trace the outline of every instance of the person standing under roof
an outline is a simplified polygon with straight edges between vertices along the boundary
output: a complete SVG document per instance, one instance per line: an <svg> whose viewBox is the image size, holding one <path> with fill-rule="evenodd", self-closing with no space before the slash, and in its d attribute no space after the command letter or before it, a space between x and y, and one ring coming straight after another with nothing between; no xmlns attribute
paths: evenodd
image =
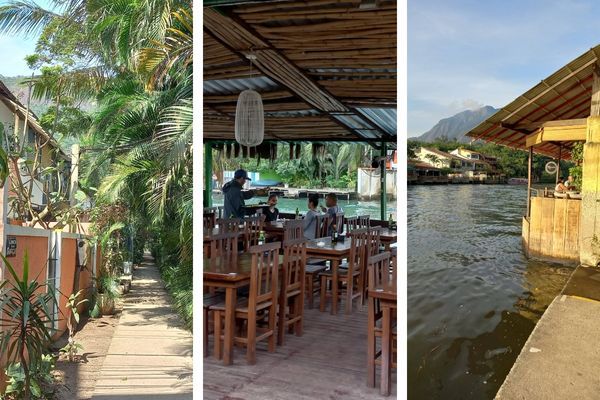
<svg viewBox="0 0 600 400"><path fill-rule="evenodd" d="M316 217L320 214L317 208L319 199L317 194L309 194L308 199L308 211L305 216L303 220L303 225L304 237L307 239L315 239L316 235L316 229L317 219Z"/></svg>
<svg viewBox="0 0 600 400"><path fill-rule="evenodd" d="M333 223L338 213L343 213L343 209L337 205L337 195L334 193L328 193L325 198L325 202L327 207L321 207L321 210L329 215L330 221L328 231L328 235L331 236L333 232ZM339 232L340 227L337 227Z"/></svg>
<svg viewBox="0 0 600 400"><path fill-rule="evenodd" d="M248 176L246 171L242 169L238 169L234 174L234 178L223 186L222 191L224 194L224 218L243 218L245 215L244 205L245 207L245 200L254 197L254 191L242 191L243 187L246 182L251 180Z"/></svg>

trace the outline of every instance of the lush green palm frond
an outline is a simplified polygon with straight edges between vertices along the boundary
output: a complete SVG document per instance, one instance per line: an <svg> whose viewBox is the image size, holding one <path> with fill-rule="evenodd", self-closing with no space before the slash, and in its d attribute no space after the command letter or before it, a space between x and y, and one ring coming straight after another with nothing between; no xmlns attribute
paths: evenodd
<svg viewBox="0 0 600 400"><path fill-rule="evenodd" d="M162 117L163 121L158 125L159 129L156 135L156 145L158 154L164 154L163 159L168 167L179 165L187 160L191 151L193 124L193 109L192 100L182 100L179 104L166 109Z"/></svg>
<svg viewBox="0 0 600 400"><path fill-rule="evenodd" d="M23 1L12 1L7 4L0 7L0 33L13 34L23 34L26 36L38 34L55 18L59 17L59 15L51 11L44 9L32 1L25 0Z"/></svg>
<svg viewBox="0 0 600 400"><path fill-rule="evenodd" d="M163 85L168 75L186 75L189 67L193 61L193 28L191 11L187 9L180 9L173 13L173 23L175 24L167 29L164 41L160 42L156 40L150 41L149 46L140 50L138 54L138 71L143 75L148 77L146 85L149 90Z"/></svg>
<svg viewBox="0 0 600 400"><path fill-rule="evenodd" d="M32 98L39 100L51 99L55 99L59 96L63 98L69 98L76 102L88 100L95 98L110 77L111 71L102 66L97 66L70 71L63 72L59 75L55 76L46 76L43 74L24 81L24 84L32 83L33 87Z"/></svg>

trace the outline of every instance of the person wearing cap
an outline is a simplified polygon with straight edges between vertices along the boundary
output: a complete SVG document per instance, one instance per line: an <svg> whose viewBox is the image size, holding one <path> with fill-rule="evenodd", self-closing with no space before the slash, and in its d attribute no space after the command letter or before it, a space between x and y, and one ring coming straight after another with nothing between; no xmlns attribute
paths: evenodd
<svg viewBox="0 0 600 400"><path fill-rule="evenodd" d="M224 195L224 218L229 218L233 216L235 218L243 218L245 214L244 208L246 199L251 199L254 195L254 191L241 191L246 181L252 180L248 176L246 170L240 169L234 172L234 178L223 186L222 191Z"/></svg>

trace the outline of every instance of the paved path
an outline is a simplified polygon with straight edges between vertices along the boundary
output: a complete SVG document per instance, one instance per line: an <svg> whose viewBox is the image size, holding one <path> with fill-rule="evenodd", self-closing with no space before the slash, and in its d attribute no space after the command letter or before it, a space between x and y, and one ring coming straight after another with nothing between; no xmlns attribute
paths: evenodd
<svg viewBox="0 0 600 400"><path fill-rule="evenodd" d="M163 286L160 274L151 257L146 255L144 261L134 274L131 290L125 297L123 312L113 337L94 392L93 400L132 400L136 399L153 400L175 400L192 399L192 335L181 327L181 320L171 306L169 297Z"/></svg>
<svg viewBox="0 0 600 400"><path fill-rule="evenodd" d="M561 295L552 302L534 329L496 397L497 400L521 400L571 399L594 400L599 399L600 387L600 378L598 374L600 367L600 343L597 336L600 331L600 302L573 296Z"/></svg>

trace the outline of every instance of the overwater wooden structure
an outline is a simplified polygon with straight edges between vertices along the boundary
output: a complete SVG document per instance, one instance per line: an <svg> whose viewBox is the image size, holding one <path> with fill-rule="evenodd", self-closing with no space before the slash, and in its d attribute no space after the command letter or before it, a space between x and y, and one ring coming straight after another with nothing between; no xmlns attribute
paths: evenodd
<svg viewBox="0 0 600 400"><path fill-rule="evenodd" d="M569 63L500 110L467 134L474 139L480 139L511 147L529 151L529 177L527 205L527 212L523 219L523 240L527 252L532 255L562 259L577 259L583 264L596 266L600 260L600 249L596 243L600 234L600 168L600 45L591 49ZM578 142L584 142L583 170L581 200L558 199L554 198L537 199L535 190L531 188L531 176L532 156L534 152L559 159L570 159L573 146Z"/></svg>
<svg viewBox="0 0 600 400"><path fill-rule="evenodd" d="M338 1L276 1L262 2L213 0L204 2L204 61L204 84L203 124L205 151L205 207L210 206L211 148L217 143L231 143L234 139L234 119L237 99L240 92L250 88L261 93L265 112L265 142L342 142L346 141L368 143L380 150L384 156L389 148L396 148L396 1L366 2L358 0ZM247 57L250 53L256 56L251 69ZM382 194L382 213L385 213L385 196Z"/></svg>

